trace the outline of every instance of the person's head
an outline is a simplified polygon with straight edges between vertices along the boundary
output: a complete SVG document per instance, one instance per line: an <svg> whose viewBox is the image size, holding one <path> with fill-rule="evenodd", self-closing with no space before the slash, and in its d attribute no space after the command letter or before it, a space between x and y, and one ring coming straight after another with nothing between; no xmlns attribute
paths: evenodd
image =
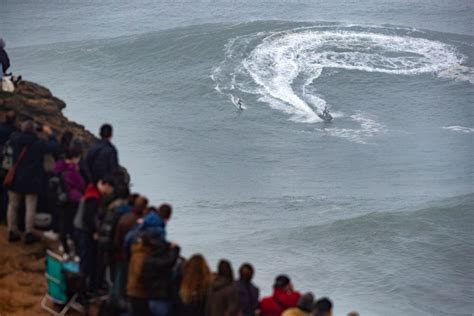
<svg viewBox="0 0 474 316"><path fill-rule="evenodd" d="M359 316L359 313L355 311L352 311L348 313L348 316Z"/></svg>
<svg viewBox="0 0 474 316"><path fill-rule="evenodd" d="M172 213L172 206L169 204L165 203L161 205L160 205L157 210L158 215L160 216L162 220L166 223L171 219Z"/></svg>
<svg viewBox="0 0 474 316"><path fill-rule="evenodd" d="M208 265L204 257L200 254L195 254L185 263L183 271L183 276L180 288L180 295L181 299L185 304L189 304L194 302L198 302L204 299L212 279L212 274Z"/></svg>
<svg viewBox="0 0 474 316"><path fill-rule="evenodd" d="M136 213L140 215L143 215L148 206L148 199L144 196L139 196L135 199L134 203L133 208Z"/></svg>
<svg viewBox="0 0 474 316"><path fill-rule="evenodd" d="M332 311L333 305L331 301L327 298L323 298L316 301L313 307L313 311L312 315L315 316L332 316Z"/></svg>
<svg viewBox="0 0 474 316"><path fill-rule="evenodd" d="M279 275L275 278L275 282L273 286L274 289L287 290L289 290L291 287L291 282L290 278L286 275Z"/></svg>
<svg viewBox="0 0 474 316"><path fill-rule="evenodd" d="M2 39L4 38L0 38L0 49L6 48L5 47L6 45L4 40Z"/></svg>
<svg viewBox="0 0 474 316"><path fill-rule="evenodd" d="M66 160L67 160L76 164L78 164L82 156L84 148L83 145L82 140L81 142L79 139L72 141L71 140L68 149L66 153Z"/></svg>
<svg viewBox="0 0 474 316"><path fill-rule="evenodd" d="M218 264L217 275L225 278L230 281L233 281L234 279L233 270L231 264L228 260L223 259L221 260L220 260Z"/></svg>
<svg viewBox="0 0 474 316"><path fill-rule="evenodd" d="M297 303L297 307L301 310L305 312L310 313L313 309L314 300L314 296L310 291L302 296L301 296Z"/></svg>
<svg viewBox="0 0 474 316"><path fill-rule="evenodd" d="M100 135L101 139L105 140L109 140L112 138L113 134L113 130L112 125L108 124L103 124L100 129Z"/></svg>
<svg viewBox="0 0 474 316"><path fill-rule="evenodd" d="M115 186L115 182L113 178L109 177L104 177L104 178L99 180L97 184L97 187L101 194L105 196L109 196L109 195L113 194Z"/></svg>
<svg viewBox="0 0 474 316"><path fill-rule="evenodd" d="M33 121L31 120L27 120L23 122L22 121L21 127L21 131L24 133L35 133L35 125Z"/></svg>
<svg viewBox="0 0 474 316"><path fill-rule="evenodd" d="M69 148L74 137L74 135L72 132L68 131L65 131L61 137L60 142L61 147L66 150Z"/></svg>
<svg viewBox="0 0 474 316"><path fill-rule="evenodd" d="M132 193L134 194L130 194L128 198L128 204L133 207L136 199L140 196L138 193Z"/></svg>
<svg viewBox="0 0 474 316"><path fill-rule="evenodd" d="M239 279L245 282L250 283L252 279L254 274L254 270L253 266L249 263L243 263L239 269Z"/></svg>

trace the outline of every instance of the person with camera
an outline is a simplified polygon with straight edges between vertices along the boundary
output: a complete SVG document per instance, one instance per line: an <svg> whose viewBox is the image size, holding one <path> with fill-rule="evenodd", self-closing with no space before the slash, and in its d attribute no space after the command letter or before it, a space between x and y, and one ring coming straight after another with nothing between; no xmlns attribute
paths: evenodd
<svg viewBox="0 0 474 316"><path fill-rule="evenodd" d="M10 143L13 150L13 165L6 177L4 185L8 191L8 206L7 210L8 228L8 238L9 242L19 241L20 237L17 221L19 206L24 198L26 208L25 219L25 236L24 240L25 244L31 244L39 241L39 237L33 234L34 222L36 212L38 196L41 190L45 175L44 166L44 156L57 150L58 146L57 142L52 130L49 126L43 126L37 127L32 120L27 120L21 124L21 131L13 133L10 139ZM41 139L38 134L42 134L46 135L47 139Z"/></svg>

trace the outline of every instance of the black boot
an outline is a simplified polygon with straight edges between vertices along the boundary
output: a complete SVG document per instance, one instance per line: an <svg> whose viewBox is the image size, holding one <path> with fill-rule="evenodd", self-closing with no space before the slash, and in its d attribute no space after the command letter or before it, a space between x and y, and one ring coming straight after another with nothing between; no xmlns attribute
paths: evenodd
<svg viewBox="0 0 474 316"><path fill-rule="evenodd" d="M11 231L10 230L8 237L8 241L10 242L14 242L20 240L20 235L18 233Z"/></svg>

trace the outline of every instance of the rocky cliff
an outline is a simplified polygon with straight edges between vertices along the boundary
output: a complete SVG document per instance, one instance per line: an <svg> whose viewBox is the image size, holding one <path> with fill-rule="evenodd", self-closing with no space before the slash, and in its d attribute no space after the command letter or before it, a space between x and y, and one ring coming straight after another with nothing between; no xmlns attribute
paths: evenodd
<svg viewBox="0 0 474 316"><path fill-rule="evenodd" d="M59 136L66 131L71 131L75 135L82 138L87 142L94 141L94 135L84 128L84 126L71 121L66 118L62 112L66 105L63 101L54 96L47 88L32 82L21 81L17 87L14 93L0 92L0 113L15 110L20 122L28 117L33 118L35 122L52 127L56 134Z"/></svg>

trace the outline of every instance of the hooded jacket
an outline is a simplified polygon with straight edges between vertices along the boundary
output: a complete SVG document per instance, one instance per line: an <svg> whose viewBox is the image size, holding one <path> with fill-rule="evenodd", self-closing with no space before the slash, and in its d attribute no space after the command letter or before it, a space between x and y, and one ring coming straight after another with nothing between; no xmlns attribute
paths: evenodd
<svg viewBox="0 0 474 316"><path fill-rule="evenodd" d="M160 300L171 300L173 297L173 267L176 263L180 252L180 248L176 246L171 248L171 244L159 238L151 240L151 253L145 260L142 272L144 277L144 285L148 294L148 298Z"/></svg>
<svg viewBox="0 0 474 316"><path fill-rule="evenodd" d="M79 203L84 193L86 185L84 180L77 167L74 163L68 163L64 160L59 160L55 165L53 171L57 174L62 174L63 179L65 188L70 202Z"/></svg>
<svg viewBox="0 0 474 316"><path fill-rule="evenodd" d="M265 297L260 303L261 316L279 316L287 309L297 306L298 301L301 296L300 292L290 292L280 289L276 288L274 291L273 296Z"/></svg>
<svg viewBox="0 0 474 316"><path fill-rule="evenodd" d="M76 214L74 220L74 228L82 230L88 232L92 234L97 231L97 216L98 216L101 197L101 194L97 187L93 185L89 185L86 190L85 194L81 200Z"/></svg>
<svg viewBox="0 0 474 316"><path fill-rule="evenodd" d="M45 177L44 164L44 157L47 153L51 153L57 150L58 146L55 136L51 136L48 140L41 140L35 133L21 132L16 132L11 135L10 142L13 149L13 158L15 162L18 160L23 148L27 148L26 154L20 162L17 168L11 191L22 194L39 194L42 189Z"/></svg>
<svg viewBox="0 0 474 316"><path fill-rule="evenodd" d="M160 238L164 240L166 237L166 227L165 223L158 214L154 212L150 212L143 218L143 222L134 226L126 235L124 241L124 247L127 254L130 254L131 244L136 240L142 236L146 234L151 238Z"/></svg>
<svg viewBox="0 0 474 316"><path fill-rule="evenodd" d="M206 316L239 316L238 305L238 299L236 290L233 281L221 276L217 276L215 280L212 283L209 292L208 299L206 303Z"/></svg>

